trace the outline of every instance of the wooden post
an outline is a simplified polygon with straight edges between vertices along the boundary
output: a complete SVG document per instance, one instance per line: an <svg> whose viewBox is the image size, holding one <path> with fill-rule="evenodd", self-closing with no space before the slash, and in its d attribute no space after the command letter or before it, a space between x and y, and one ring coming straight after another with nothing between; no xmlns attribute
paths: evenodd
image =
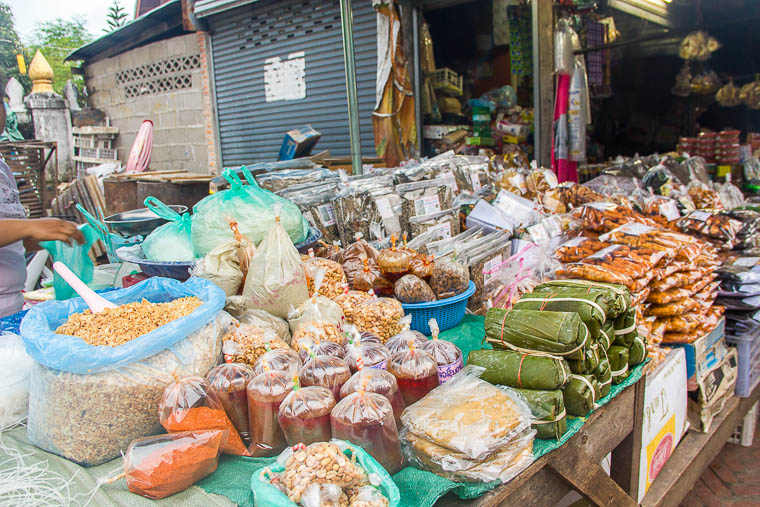
<svg viewBox="0 0 760 507"><path fill-rule="evenodd" d="M534 135L535 147L534 156L540 166L546 167L550 165L551 146L553 141L552 136L554 93L553 58L554 51L553 44L553 9L552 0L533 0L532 5L533 49L534 117Z"/></svg>

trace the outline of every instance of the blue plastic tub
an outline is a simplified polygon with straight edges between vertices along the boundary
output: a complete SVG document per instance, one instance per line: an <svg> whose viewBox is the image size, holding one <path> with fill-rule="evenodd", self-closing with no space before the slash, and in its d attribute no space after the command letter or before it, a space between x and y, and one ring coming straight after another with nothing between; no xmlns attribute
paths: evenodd
<svg viewBox="0 0 760 507"><path fill-rule="evenodd" d="M426 336L430 336L429 319L435 318L441 332L459 325L464 317L469 297L473 295L476 289L474 282L470 281L466 291L456 296L449 298L426 303L402 304L405 314L412 315L411 329L420 332Z"/></svg>
<svg viewBox="0 0 760 507"><path fill-rule="evenodd" d="M738 374L735 394L739 397L749 397L753 389L760 379L760 333L755 333L750 334L734 335L726 335L726 341L737 349L738 361Z"/></svg>

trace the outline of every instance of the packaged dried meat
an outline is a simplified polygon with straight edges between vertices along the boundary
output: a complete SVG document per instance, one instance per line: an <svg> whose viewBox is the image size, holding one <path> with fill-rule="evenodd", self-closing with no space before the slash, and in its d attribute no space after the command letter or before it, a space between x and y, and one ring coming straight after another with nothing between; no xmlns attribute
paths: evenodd
<svg viewBox="0 0 760 507"><path fill-rule="evenodd" d="M395 376L401 393L407 406L411 405L421 399L428 393L440 384L438 375L437 362L433 356L428 353L417 348L413 338L409 338L408 350L399 352L391 356L388 362L387 370Z"/></svg>
<svg viewBox="0 0 760 507"><path fill-rule="evenodd" d="M563 263L578 262L584 258L593 254L610 246L610 244L599 240L595 238L591 238L582 236L578 236L562 244L555 250L554 255L559 261Z"/></svg>
<svg viewBox="0 0 760 507"><path fill-rule="evenodd" d="M279 424L278 415L281 403L292 390L293 386L291 372L270 370L265 358L262 362L265 371L249 382L247 390L249 426L251 430L251 444L248 449L253 457L274 456L287 446L287 442Z"/></svg>
<svg viewBox="0 0 760 507"><path fill-rule="evenodd" d="M285 398L280 405L278 412L278 421L288 444L292 446L301 443L307 445L312 443L329 441L331 437L330 414L336 402L332 393L329 389L319 386L300 387L297 376L293 381L293 389Z"/></svg>
<svg viewBox="0 0 760 507"><path fill-rule="evenodd" d="M556 275L559 278L570 278L568 279L578 278L586 280L603 282L623 285L632 290L635 286L634 281L629 275L617 272L603 266L599 266L591 264L575 263L565 265L561 268L557 270Z"/></svg>
<svg viewBox="0 0 760 507"><path fill-rule="evenodd" d="M661 320L665 327L666 332L692 332L699 324L703 317L702 315L690 312L674 316L668 317L663 317Z"/></svg>
<svg viewBox="0 0 760 507"><path fill-rule="evenodd" d="M384 341L397 334L401 331L401 326L400 321L404 316L404 312L403 308L398 300L389 298L379 298L375 297L369 301L363 303L355 310L353 324L361 331L371 332L379 337Z"/></svg>
<svg viewBox="0 0 760 507"><path fill-rule="evenodd" d="M335 398L338 399L340 395L340 389L345 382L350 378L351 374L350 370L345 360L336 357L322 356L317 356L310 352L310 357L299 371L299 377L303 386L321 386L330 390Z"/></svg>
<svg viewBox="0 0 760 507"><path fill-rule="evenodd" d="M435 301L436 297L429 285L425 281L413 274L407 274L398 279L394 286L394 294L397 299L404 303L418 303Z"/></svg>
<svg viewBox="0 0 760 507"><path fill-rule="evenodd" d="M266 352L253 364L253 370L255 375L259 375L265 371L265 365L267 365L268 369L274 371L281 371L289 373L291 375L297 375L298 371L302 367L302 362L296 352L291 349L277 349Z"/></svg>
<svg viewBox="0 0 760 507"><path fill-rule="evenodd" d="M739 221L731 218L727 215L723 214L699 210L690 213L678 221L678 225L681 230L688 233L696 233L705 235L721 242L722 249L729 250L733 248L738 242L738 236L744 225Z"/></svg>
<svg viewBox="0 0 760 507"><path fill-rule="evenodd" d="M124 454L124 472L118 478L125 476L128 491L150 499L161 499L187 489L216 470L218 463L220 448L224 435L224 430L200 430L196 431L185 431L168 434L139 438L131 443Z"/></svg>
<svg viewBox="0 0 760 507"><path fill-rule="evenodd" d="M413 405L407 407L402 416L403 424L414 434L435 444L465 455L474 460L482 460L505 445L530 425L532 417L531 411L519 397L510 393L508 389L501 389L479 378L484 368L468 366L441 388L436 389Z"/></svg>
<svg viewBox="0 0 760 507"><path fill-rule="evenodd" d="M226 413L222 404L204 378L197 376L189 376L181 379L177 379L166 387L159 403L159 419L162 426L169 432L207 430L220 429L226 432L221 444L221 451L228 454L248 456L249 454L240 436Z"/></svg>
<svg viewBox="0 0 760 507"><path fill-rule="evenodd" d="M385 396L391 404L396 422L397 428L401 427L401 415L406 406L395 377L386 370L374 368L368 368L356 372L352 376L343 386L340 393L342 399L350 394L357 391L362 383L366 381L366 391L376 393Z"/></svg>
<svg viewBox="0 0 760 507"><path fill-rule="evenodd" d="M434 357L437 363L439 381L441 385L448 381L463 368L463 358L461 350L453 342L438 339L439 330L437 322L435 318L431 318L429 323L432 339L425 342L420 348Z"/></svg>
<svg viewBox="0 0 760 507"><path fill-rule="evenodd" d="M689 298L684 298L662 305L650 305L645 312L648 315L659 317L669 317L679 315L694 309L697 305L693 299Z"/></svg>
<svg viewBox="0 0 760 507"><path fill-rule="evenodd" d="M255 376L254 370L246 364L232 363L225 363L212 368L207 375L206 379L210 387L224 407L225 411L246 445L250 444L250 439L248 415L248 398L246 392L248 384Z"/></svg>
<svg viewBox="0 0 760 507"><path fill-rule="evenodd" d="M391 475L401 470L403 460L401 452L400 443L392 406L389 400L385 396L366 390L370 377L363 377L357 391L348 395L337 403L330 414L332 437L349 441L360 446L377 460L386 470Z"/></svg>
<svg viewBox="0 0 760 507"><path fill-rule="evenodd" d="M333 299L342 293L344 284L347 284L347 279L342 266L338 262L318 257L314 257L310 256L304 263L306 278L310 297L316 294ZM316 280L319 272L322 272L320 286L316 287ZM310 254L313 254L313 250L310 250Z"/></svg>

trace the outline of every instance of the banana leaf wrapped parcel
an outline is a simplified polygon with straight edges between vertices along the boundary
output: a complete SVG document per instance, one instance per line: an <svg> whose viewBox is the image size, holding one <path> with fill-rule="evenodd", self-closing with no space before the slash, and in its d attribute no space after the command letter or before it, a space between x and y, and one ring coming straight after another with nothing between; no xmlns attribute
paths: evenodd
<svg viewBox="0 0 760 507"><path fill-rule="evenodd" d="M536 438L549 439L560 439L567 430L566 417L566 411L563 398L562 390L513 389L524 398L534 417L532 428L536 430Z"/></svg>
<svg viewBox="0 0 760 507"><path fill-rule="evenodd" d="M508 350L495 350L484 349L471 351L468 357L467 364L486 368L480 378L493 384L504 385L515 388L521 388L547 390L561 389L567 382L571 373L566 361L559 357L524 353Z"/></svg>
<svg viewBox="0 0 760 507"><path fill-rule="evenodd" d="M593 340L597 338L609 312L609 305L610 301L607 294L600 291L591 291L580 288L558 288L546 290L537 290L532 293L523 295L513 306L513 310L528 310L570 312L576 312L588 328Z"/></svg>
<svg viewBox="0 0 760 507"><path fill-rule="evenodd" d="M593 291L601 291L607 295L610 299L609 310L607 314L608 319L613 319L631 307L631 294L629 289L623 285L618 284L576 279L566 279L562 280L553 280L545 282L536 286L534 291L556 290L558 288L578 288Z"/></svg>
<svg viewBox="0 0 760 507"><path fill-rule="evenodd" d="M618 384L624 381L629 375L629 349L619 345L613 345L608 351L608 356L610 367L612 371L612 384Z"/></svg>
<svg viewBox="0 0 760 507"><path fill-rule="evenodd" d="M509 310L492 308L486 313L485 326L486 340L496 348L508 349L531 353L535 352L552 354L569 359L584 360L585 349L591 344L590 332L577 313L530 310Z"/></svg>
<svg viewBox="0 0 760 507"><path fill-rule="evenodd" d="M593 373L599 384L601 397L607 396L610 392L612 381L612 374L609 361L605 355L600 361Z"/></svg>
<svg viewBox="0 0 760 507"><path fill-rule="evenodd" d="M647 354L647 350L646 345L642 337L637 334L629 348L629 359L628 363L630 367L636 366L642 363L646 360Z"/></svg>
<svg viewBox="0 0 760 507"><path fill-rule="evenodd" d="M585 349L584 359L580 360L569 360L567 361L570 367L571 372L575 374L590 374L595 370L598 365L600 360L603 355L600 351L601 346L598 343L594 342Z"/></svg>
<svg viewBox="0 0 760 507"><path fill-rule="evenodd" d="M598 400L601 396L600 387L596 379L593 375L578 375L572 374L568 383L562 391L565 405L568 414L578 416L585 416L594 409Z"/></svg>

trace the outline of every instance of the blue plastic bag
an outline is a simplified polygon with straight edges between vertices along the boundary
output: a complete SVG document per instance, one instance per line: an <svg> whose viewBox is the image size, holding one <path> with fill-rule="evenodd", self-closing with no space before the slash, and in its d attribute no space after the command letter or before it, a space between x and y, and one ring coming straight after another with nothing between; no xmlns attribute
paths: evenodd
<svg viewBox="0 0 760 507"><path fill-rule="evenodd" d="M153 277L131 287L102 294L104 298L118 305L145 299L153 303L166 302L182 297L196 296L204 303L190 314L160 327L127 343L114 347L89 345L78 337L56 334L55 330L68 319L69 315L84 311L88 307L80 297L64 301L50 301L34 306L22 320L20 331L28 354L38 362L51 369L80 374L87 374L116 369L149 357L172 346L212 321L224 307L226 296L222 290L209 281L194 276L184 283L168 278Z"/></svg>
<svg viewBox="0 0 760 507"><path fill-rule="evenodd" d="M192 243L199 256L204 256L220 245L235 241L227 219L232 218L238 223L240 233L256 245L260 243L275 222L274 208L278 203L281 207L280 221L294 244L307 239L309 231L308 223L297 206L288 200L260 187L250 172L243 166L242 171L248 184L244 185L235 172L226 169L222 174L230 184L230 188L206 197L194 206L192 224Z"/></svg>
<svg viewBox="0 0 760 507"><path fill-rule="evenodd" d="M50 253L54 262L59 261L64 264L86 284L92 282L94 273L94 265L89 256L89 252L94 242L99 239L97 231L89 224L83 224L78 227L85 239L85 243L81 246L74 240L71 244L60 241L42 241L39 245ZM54 287L57 300L66 300L77 294L58 273L54 271Z"/></svg>
<svg viewBox="0 0 760 507"><path fill-rule="evenodd" d="M142 244L142 250L147 260L167 262L189 262L194 260L197 256L191 240L191 223L192 219L190 213L179 214L154 197L150 196L145 199L144 205L159 217L169 221L169 222L158 227L147 236Z"/></svg>

